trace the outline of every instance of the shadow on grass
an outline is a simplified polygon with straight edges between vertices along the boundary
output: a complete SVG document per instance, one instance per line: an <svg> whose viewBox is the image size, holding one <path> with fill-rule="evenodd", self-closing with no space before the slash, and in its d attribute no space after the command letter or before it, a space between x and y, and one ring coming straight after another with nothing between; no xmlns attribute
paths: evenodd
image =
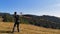
<svg viewBox="0 0 60 34"><path fill-rule="evenodd" d="M6 31L0 30L0 33L13 33L10 31Z"/></svg>

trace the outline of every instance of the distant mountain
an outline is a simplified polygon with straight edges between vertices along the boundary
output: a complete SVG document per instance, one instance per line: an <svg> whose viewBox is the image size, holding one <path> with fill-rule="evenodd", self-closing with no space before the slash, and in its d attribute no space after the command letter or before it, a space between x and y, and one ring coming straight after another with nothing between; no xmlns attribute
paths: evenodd
<svg viewBox="0 0 60 34"><path fill-rule="evenodd" d="M32 17L34 19L42 19L47 20L53 22L60 23L60 18L53 16L45 15L41 16L31 15L24 15L22 16Z"/></svg>
<svg viewBox="0 0 60 34"><path fill-rule="evenodd" d="M8 13L0 13L0 16L9 15L11 14Z"/></svg>
<svg viewBox="0 0 60 34"><path fill-rule="evenodd" d="M56 28L60 29L60 18L53 16L45 15L41 16L31 15L22 15L28 17L32 17L32 20L31 18L29 19L28 19L30 24L36 25L39 26L48 27L52 28Z"/></svg>
<svg viewBox="0 0 60 34"><path fill-rule="evenodd" d="M49 28L53 28L60 29L60 18L58 17L46 15L38 16L36 15L26 14L21 16L24 16L22 18L22 22L23 20L25 24L26 22L33 25L46 27ZM0 16L4 16L4 18L4 20L8 22L13 20L13 17L10 17L14 15L7 13L0 13ZM5 16L3 15L7 15Z"/></svg>

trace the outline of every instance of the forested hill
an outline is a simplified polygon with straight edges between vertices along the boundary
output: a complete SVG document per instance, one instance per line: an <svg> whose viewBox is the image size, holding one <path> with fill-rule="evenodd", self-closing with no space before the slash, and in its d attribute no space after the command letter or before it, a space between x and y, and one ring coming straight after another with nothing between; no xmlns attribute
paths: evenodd
<svg viewBox="0 0 60 34"><path fill-rule="evenodd" d="M41 26L49 28L56 28L60 29L60 18L58 17L46 15L38 16L29 14L25 14L24 16L23 14L22 21L21 22L30 24L38 26ZM14 15L7 13L0 13L0 17L1 15L4 19L2 20L5 22L9 22L13 21L13 17L12 16Z"/></svg>
<svg viewBox="0 0 60 34"><path fill-rule="evenodd" d="M8 13L0 13L0 16L7 15L11 15Z"/></svg>
<svg viewBox="0 0 60 34"><path fill-rule="evenodd" d="M60 17L51 16L47 15L38 16L34 15L30 15L26 14L28 15L22 15L24 16L31 17L36 20L40 20L41 19L53 22L60 23Z"/></svg>
<svg viewBox="0 0 60 34"><path fill-rule="evenodd" d="M31 24L44 27L49 28L60 29L60 18L58 17L46 15L41 16L31 15L22 15L26 17L30 17L31 18L26 18L29 22Z"/></svg>

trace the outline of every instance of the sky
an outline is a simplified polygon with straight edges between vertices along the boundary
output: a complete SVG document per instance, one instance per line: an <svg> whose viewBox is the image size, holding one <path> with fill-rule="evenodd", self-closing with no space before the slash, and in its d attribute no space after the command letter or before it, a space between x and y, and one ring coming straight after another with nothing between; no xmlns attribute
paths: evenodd
<svg viewBox="0 0 60 34"><path fill-rule="evenodd" d="M41 16L39 15L48 15L53 16L60 17L60 0L0 0L0 12L14 14L12 13L17 12L19 15L21 11L23 14L28 14L37 15Z"/></svg>

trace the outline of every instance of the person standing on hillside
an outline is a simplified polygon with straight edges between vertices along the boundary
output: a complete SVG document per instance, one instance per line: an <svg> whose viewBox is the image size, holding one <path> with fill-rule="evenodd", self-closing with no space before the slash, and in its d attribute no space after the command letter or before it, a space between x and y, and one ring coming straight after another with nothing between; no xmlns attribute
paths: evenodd
<svg viewBox="0 0 60 34"><path fill-rule="evenodd" d="M17 12L14 12L14 23L15 21L14 25L12 33L13 33L16 26L17 26L17 29L19 33L19 26L20 20L19 19L19 15L17 15Z"/></svg>

